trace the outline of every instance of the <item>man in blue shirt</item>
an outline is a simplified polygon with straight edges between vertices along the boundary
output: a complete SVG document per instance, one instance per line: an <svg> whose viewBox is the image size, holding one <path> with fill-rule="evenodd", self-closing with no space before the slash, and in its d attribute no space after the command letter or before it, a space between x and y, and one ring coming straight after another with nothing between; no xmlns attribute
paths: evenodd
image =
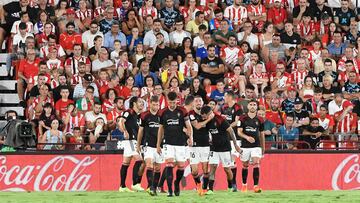
<svg viewBox="0 0 360 203"><path fill-rule="evenodd" d="M115 22L114 17L114 8L112 7L107 7L104 13L105 16L106 17L99 22L100 31L104 34L108 32L111 28L112 24Z"/></svg>
<svg viewBox="0 0 360 203"><path fill-rule="evenodd" d="M114 42L115 40L119 40L121 44L121 48L122 50L126 50L126 37L120 30L120 26L118 21L114 21L114 22L111 27L111 30L107 32L104 36L104 46L112 51L114 50Z"/></svg>
<svg viewBox="0 0 360 203"><path fill-rule="evenodd" d="M335 31L333 35L334 42L328 45L328 49L330 55L331 54L333 59L339 59L345 52L345 50L347 46L347 44L342 42L342 36L341 32Z"/></svg>
<svg viewBox="0 0 360 203"><path fill-rule="evenodd" d="M285 143L281 148L290 149L297 149L297 147L296 143L293 142L299 140L299 132L298 128L293 127L294 121L294 117L288 115L287 117L284 125L280 127L278 133L280 142L281 141L285 141L283 142L289 141L289 143Z"/></svg>
<svg viewBox="0 0 360 203"><path fill-rule="evenodd" d="M211 92L210 98L215 100L216 101L221 105L224 103L225 89L224 91L225 85L223 80L218 80L216 84L216 88L215 90Z"/></svg>
<svg viewBox="0 0 360 203"><path fill-rule="evenodd" d="M158 84L158 78L155 73L149 71L149 63L146 61L142 61L140 65L140 69L139 73L135 75L135 84L134 86L141 88L145 85L145 77L149 75L154 79L155 84Z"/></svg>
<svg viewBox="0 0 360 203"><path fill-rule="evenodd" d="M224 15L222 9L218 8L214 11L215 18L211 19L209 23L210 32L213 33L213 32L218 30L220 26L220 22L224 19ZM233 30L232 23L227 19L226 19L229 23L230 27L229 25L229 31L232 31Z"/></svg>

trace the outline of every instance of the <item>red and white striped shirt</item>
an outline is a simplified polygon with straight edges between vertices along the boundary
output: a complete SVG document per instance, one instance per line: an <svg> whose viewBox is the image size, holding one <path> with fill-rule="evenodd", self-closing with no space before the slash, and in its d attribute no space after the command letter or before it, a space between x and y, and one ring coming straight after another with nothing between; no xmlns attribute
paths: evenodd
<svg viewBox="0 0 360 203"><path fill-rule="evenodd" d="M102 113L106 115L107 115L107 113L111 111L115 108L115 104L111 102L107 99L103 101L102 108Z"/></svg>
<svg viewBox="0 0 360 203"><path fill-rule="evenodd" d="M34 86L38 84L38 75L33 75L35 76L30 77L28 82L29 84L33 84ZM51 79L51 75L47 73L46 74L46 83L49 84L50 84Z"/></svg>
<svg viewBox="0 0 360 203"><path fill-rule="evenodd" d="M233 47L225 46L221 48L220 53L220 57L225 59L225 62L231 65L236 65L238 62L240 57L241 59L244 55L243 50L236 46L237 47Z"/></svg>
<svg viewBox="0 0 360 203"><path fill-rule="evenodd" d="M67 133L69 132L72 133L74 128L77 127L85 127L85 118L84 114L83 114L80 112L78 112L76 116L72 116L71 114L70 119L68 124L67 124L65 129L64 132Z"/></svg>
<svg viewBox="0 0 360 203"><path fill-rule="evenodd" d="M146 16L150 15L154 18L152 19L156 19L158 15L158 13L157 9L153 6L150 8L148 8L144 6L140 8L139 11L139 16L144 17L142 18L146 18Z"/></svg>
<svg viewBox="0 0 360 203"><path fill-rule="evenodd" d="M292 82L292 77L289 73L285 72L277 81L277 86L278 88L282 88L286 87L287 84L291 84ZM270 78L270 79L271 84L274 80L276 76L276 73L273 73Z"/></svg>
<svg viewBox="0 0 360 203"><path fill-rule="evenodd" d="M305 23L302 23L302 22L298 24L297 28L298 32L301 37L305 37L310 36L315 34L315 24L312 22L311 22L307 25L303 24Z"/></svg>
<svg viewBox="0 0 360 203"><path fill-rule="evenodd" d="M348 58L345 56L343 56L340 60L339 58L338 65L338 71L342 71L342 72L346 71L345 62L348 60L352 60L354 65L354 70L355 68L356 73L359 73L358 62L355 58Z"/></svg>
<svg viewBox="0 0 360 203"><path fill-rule="evenodd" d="M357 115L354 113L347 113L343 119L337 122L336 128L335 129L335 133L349 133L351 132L351 128L356 128L357 126ZM343 110L339 111L334 114L334 118L338 117L339 116L343 113Z"/></svg>
<svg viewBox="0 0 360 203"><path fill-rule="evenodd" d="M234 5L227 7L224 12L224 17L228 18L229 20L233 22L233 25L239 25L246 21L246 20L248 17L247 10L245 7L241 6L240 5L237 9Z"/></svg>
<svg viewBox="0 0 360 203"><path fill-rule="evenodd" d="M195 10L191 13L189 12L191 12L189 8L187 7L183 7L180 11L184 18L185 19L191 16L191 19L194 20L195 18L196 11L197 12L202 10L199 8L195 8Z"/></svg>
<svg viewBox="0 0 360 203"><path fill-rule="evenodd" d="M304 80L307 75L308 75L308 71L307 70L301 71L297 70L292 72L292 81L294 81L296 86L297 86L298 89L301 89L304 84Z"/></svg>
<svg viewBox="0 0 360 203"><path fill-rule="evenodd" d="M62 62L58 59L48 59L46 63L49 70L58 69L63 69L62 64Z"/></svg>
<svg viewBox="0 0 360 203"><path fill-rule="evenodd" d="M40 96L37 96L33 101L32 105L29 107L29 111L33 111L34 112L33 116L34 117L30 119L40 118L39 117L41 113L41 112L37 114L35 112L35 107L39 104L40 100ZM41 103L42 108L46 103L50 103L53 107L54 105L54 103L52 98L50 97L48 97L43 101Z"/></svg>
<svg viewBox="0 0 360 203"><path fill-rule="evenodd" d="M250 4L249 6L248 4L247 11L249 13L254 13L254 16L260 16L265 13L266 13L266 9L264 5L260 4L256 6ZM257 23L256 20L255 23Z"/></svg>
<svg viewBox="0 0 360 203"><path fill-rule="evenodd" d="M86 65L90 65L91 63L88 57L82 56L78 57L80 58L73 57L69 57L65 62L65 67L67 68L71 68L72 72L72 74L74 74L78 73L78 66L79 62L82 62L86 64Z"/></svg>
<svg viewBox="0 0 360 203"><path fill-rule="evenodd" d="M92 19L93 17L92 13L93 13L91 9L88 9L84 11L77 10L75 13L76 18L77 18L81 21L85 20L87 18Z"/></svg>

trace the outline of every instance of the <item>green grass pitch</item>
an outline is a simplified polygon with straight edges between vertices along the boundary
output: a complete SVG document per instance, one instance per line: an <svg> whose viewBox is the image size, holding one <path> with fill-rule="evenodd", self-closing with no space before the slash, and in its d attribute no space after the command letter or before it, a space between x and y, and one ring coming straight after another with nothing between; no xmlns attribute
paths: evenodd
<svg viewBox="0 0 360 203"><path fill-rule="evenodd" d="M229 202L234 203L241 203L239 202L249 203L253 202L260 203L292 203L296 202L307 203L329 203L333 202L342 203L360 203L360 190L355 191L264 191L260 194L256 194L252 192L244 193L236 192L216 191L214 195L210 196L198 196L195 191L182 191L180 197L166 197L166 194L160 194L155 197L153 197L144 192L132 193L106 192L23 192L0 192L0 203L61 203L65 202L78 203L138 203L146 202L167 203L173 203L177 202L182 203L225 203Z"/></svg>

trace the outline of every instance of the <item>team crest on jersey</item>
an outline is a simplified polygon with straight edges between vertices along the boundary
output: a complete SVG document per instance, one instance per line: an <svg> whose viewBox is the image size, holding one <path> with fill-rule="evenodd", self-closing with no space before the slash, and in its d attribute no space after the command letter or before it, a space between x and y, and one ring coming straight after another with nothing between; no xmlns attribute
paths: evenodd
<svg viewBox="0 0 360 203"><path fill-rule="evenodd" d="M181 116L180 113L177 113L177 116L180 117Z"/></svg>
<svg viewBox="0 0 360 203"><path fill-rule="evenodd" d="M194 120L195 119L194 115L191 114L190 117L191 120Z"/></svg>
<svg viewBox="0 0 360 203"><path fill-rule="evenodd" d="M258 121L255 121L255 124L258 125L259 125Z"/></svg>

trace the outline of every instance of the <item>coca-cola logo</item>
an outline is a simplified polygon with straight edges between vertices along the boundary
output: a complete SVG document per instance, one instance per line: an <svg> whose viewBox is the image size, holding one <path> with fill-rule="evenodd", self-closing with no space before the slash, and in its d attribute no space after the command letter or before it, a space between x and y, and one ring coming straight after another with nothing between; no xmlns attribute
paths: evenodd
<svg viewBox="0 0 360 203"><path fill-rule="evenodd" d="M355 154L353 154L344 159L338 166L334 172L332 178L332 188L335 190L353 190L360 189L360 168L359 155Z"/></svg>
<svg viewBox="0 0 360 203"><path fill-rule="evenodd" d="M24 166L14 165L10 166L7 162L7 156L0 156L0 184L6 187L0 188L4 191L24 191L28 190L39 191L85 191L89 189L90 185L89 183L92 176L93 175L85 173L86 168L93 164L98 159L87 156L81 159L78 159L73 156L56 156L43 164L37 165L28 165ZM33 185L29 188L29 184Z"/></svg>

